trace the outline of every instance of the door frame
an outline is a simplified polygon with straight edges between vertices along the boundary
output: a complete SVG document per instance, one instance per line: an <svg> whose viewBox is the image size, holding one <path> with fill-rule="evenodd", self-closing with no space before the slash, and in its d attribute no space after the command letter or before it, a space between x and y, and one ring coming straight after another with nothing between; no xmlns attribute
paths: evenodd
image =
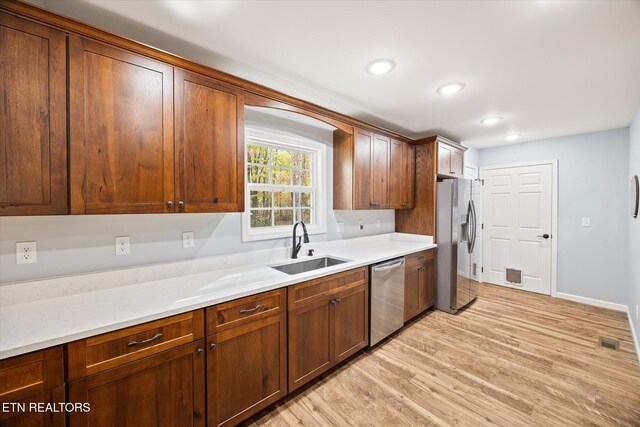
<svg viewBox="0 0 640 427"><path fill-rule="evenodd" d="M480 167L480 178L483 183L482 199L484 207L486 197L484 187L484 178L486 170L491 170L541 165L552 165L552 193L551 198L552 206L551 255L551 289L550 295L557 298L557 277L558 255L557 245L558 239L558 158L554 159L530 162L513 163L484 166ZM483 234L483 239L487 237ZM484 263L484 259L480 260Z"/></svg>

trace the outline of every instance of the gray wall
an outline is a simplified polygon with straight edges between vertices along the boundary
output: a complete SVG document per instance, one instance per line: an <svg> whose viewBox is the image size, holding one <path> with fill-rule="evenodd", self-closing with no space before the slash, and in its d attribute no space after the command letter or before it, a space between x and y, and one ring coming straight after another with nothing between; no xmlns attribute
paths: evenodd
<svg viewBox="0 0 640 427"><path fill-rule="evenodd" d="M0 283L26 280L156 263L225 254L285 247L291 245L290 239L277 239L265 241L243 243L241 239L241 213L223 214L103 215L22 217L0 217ZM328 194L327 233L310 236L311 243L346 238L393 232L395 228L394 210L366 211L332 211L332 134L328 131L270 116L262 116L253 112L247 112L247 121L267 125L313 138L327 145ZM16 265L15 242L37 240L37 264ZM114 237L128 234L131 239L131 255L115 257ZM195 248L182 249L182 231L194 231L196 242ZM344 231L337 232L337 222L344 222ZM359 229L359 219L364 222L364 230ZM377 227L377 218L381 224Z"/></svg>
<svg viewBox="0 0 640 427"><path fill-rule="evenodd" d="M640 303L640 217L634 219L629 214L629 293L628 302L629 310L635 329L638 341L640 341L640 322L637 316L637 310ZM629 169L629 177L636 175L640 176L640 105L639 105L633 118L629 130L629 161L628 165Z"/></svg>
<svg viewBox="0 0 640 427"><path fill-rule="evenodd" d="M479 166L479 156L480 150L474 147L467 147L467 149L465 152L464 156L464 160L465 164L469 164L477 166Z"/></svg>
<svg viewBox="0 0 640 427"><path fill-rule="evenodd" d="M622 304L626 304L628 297L628 272L629 258L627 253L628 239L628 182L629 131L625 128L556 138L480 150L480 166L496 165L554 159L558 159L559 188L558 223L558 271L557 292ZM581 226L581 217L591 217L591 228L585 228Z"/></svg>

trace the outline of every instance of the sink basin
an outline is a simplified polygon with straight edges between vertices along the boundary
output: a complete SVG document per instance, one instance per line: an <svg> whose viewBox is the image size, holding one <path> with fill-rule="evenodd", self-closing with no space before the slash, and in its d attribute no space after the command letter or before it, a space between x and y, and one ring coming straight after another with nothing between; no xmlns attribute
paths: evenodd
<svg viewBox="0 0 640 427"><path fill-rule="evenodd" d="M271 268L278 270L290 275L293 275L315 270L337 265L348 262L347 260L330 257L321 257L283 265L275 266L271 266Z"/></svg>

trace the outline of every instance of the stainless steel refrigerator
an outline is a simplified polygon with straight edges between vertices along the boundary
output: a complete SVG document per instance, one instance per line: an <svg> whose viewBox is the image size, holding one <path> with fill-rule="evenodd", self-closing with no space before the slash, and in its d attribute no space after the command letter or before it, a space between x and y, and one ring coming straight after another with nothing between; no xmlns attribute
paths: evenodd
<svg viewBox="0 0 640 427"><path fill-rule="evenodd" d="M449 179L437 183L436 241L438 245L437 309L454 314L475 299L478 294L478 276L480 267L478 264L476 248L477 229L476 202L478 202L480 181L465 179Z"/></svg>

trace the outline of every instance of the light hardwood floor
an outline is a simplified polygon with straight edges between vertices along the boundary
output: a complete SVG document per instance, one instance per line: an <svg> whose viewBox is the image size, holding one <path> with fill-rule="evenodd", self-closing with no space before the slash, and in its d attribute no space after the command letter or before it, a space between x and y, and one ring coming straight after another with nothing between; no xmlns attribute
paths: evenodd
<svg viewBox="0 0 640 427"><path fill-rule="evenodd" d="M342 367L282 402L260 418L251 420L250 426L347 426L416 426L439 425L470 426L498 425L505 426L640 426L640 371L626 314L498 286L481 285L479 298L468 309L454 316L438 311L427 313L382 344L357 356ZM600 335L620 340L619 352L598 346Z"/></svg>

